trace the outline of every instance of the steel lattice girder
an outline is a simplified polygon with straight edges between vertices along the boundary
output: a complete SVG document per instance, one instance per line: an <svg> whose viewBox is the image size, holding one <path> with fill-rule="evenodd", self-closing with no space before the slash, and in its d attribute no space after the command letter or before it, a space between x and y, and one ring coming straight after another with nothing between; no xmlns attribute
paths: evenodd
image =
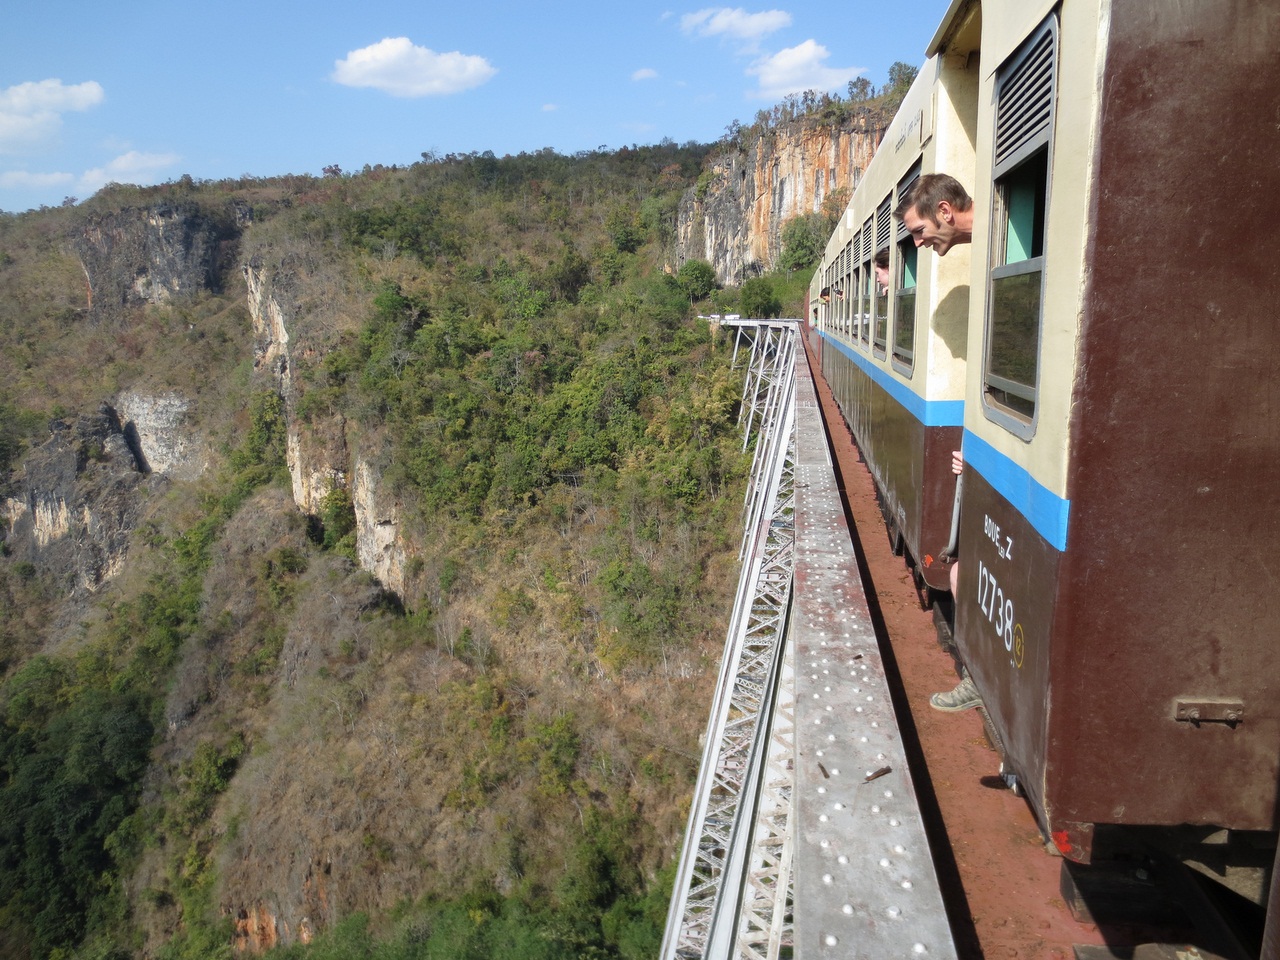
<svg viewBox="0 0 1280 960"><path fill-rule="evenodd" d="M720 941L732 944L734 921L744 879L751 830L742 823L743 800L753 810L758 789L747 780L760 777L761 740L778 675L791 583L790 567L794 543L791 508L794 448L794 377L787 374L795 356L795 326L770 325L754 339L743 404L749 427L758 422L757 450L747 497L743 549L744 567L728 635L705 748L663 945L663 957L699 957L726 952Z"/></svg>

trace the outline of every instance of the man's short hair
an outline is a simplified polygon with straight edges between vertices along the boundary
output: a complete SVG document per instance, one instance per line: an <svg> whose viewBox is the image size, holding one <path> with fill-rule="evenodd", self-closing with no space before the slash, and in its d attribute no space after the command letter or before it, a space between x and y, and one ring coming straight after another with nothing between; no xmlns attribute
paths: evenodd
<svg viewBox="0 0 1280 960"><path fill-rule="evenodd" d="M896 219L903 220L907 211L914 207L921 218L925 218L937 225L937 211L939 203L946 201L958 211L968 211L973 201L959 181L947 174L925 174L918 178L895 209L893 214Z"/></svg>

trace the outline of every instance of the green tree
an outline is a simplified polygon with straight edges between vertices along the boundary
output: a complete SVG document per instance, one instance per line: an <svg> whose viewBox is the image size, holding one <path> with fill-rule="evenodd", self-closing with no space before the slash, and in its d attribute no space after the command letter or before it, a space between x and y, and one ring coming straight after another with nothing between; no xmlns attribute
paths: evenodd
<svg viewBox="0 0 1280 960"><path fill-rule="evenodd" d="M37 731L14 730L16 718L7 711L0 729L0 768L6 772L0 787L0 913L24 926L35 956L48 956L55 948L73 946L83 936L89 912L114 864L112 836L132 811L146 765L152 734L146 703L138 696L92 690L54 712L50 721Z"/></svg>
<svg viewBox="0 0 1280 960"><path fill-rule="evenodd" d="M639 247L642 240L642 236L636 213L631 209L624 207L618 207L613 210L606 219L606 230L614 246L619 252L628 253L635 252Z"/></svg>
<svg viewBox="0 0 1280 960"><path fill-rule="evenodd" d="M897 61L890 66L888 74L888 86L891 93L900 90L905 91L914 81L918 73L918 68L902 61Z"/></svg>
<svg viewBox="0 0 1280 960"><path fill-rule="evenodd" d="M349 493L344 487L334 487L320 502L320 518L323 529L322 546L328 550L334 550L356 561L355 534L356 516L352 499Z"/></svg>
<svg viewBox="0 0 1280 960"><path fill-rule="evenodd" d="M786 222L782 230L782 251L779 263L785 270L800 270L809 268L818 262L827 237L826 218L822 213L795 216Z"/></svg>
<svg viewBox="0 0 1280 960"><path fill-rule="evenodd" d="M848 96L850 101L854 103L864 103L874 96L874 87L866 77L859 77L850 81L848 85Z"/></svg>
<svg viewBox="0 0 1280 960"><path fill-rule="evenodd" d="M678 284L689 296L691 302L703 299L709 295L717 286L715 271L711 264L704 260L692 259L687 261L682 265L677 273L676 279Z"/></svg>
<svg viewBox="0 0 1280 960"><path fill-rule="evenodd" d="M742 286L740 300L740 312L743 317L757 319L778 317L781 313L781 302L775 293L771 281L766 277L755 277L745 281Z"/></svg>
<svg viewBox="0 0 1280 960"><path fill-rule="evenodd" d="M916 76L918 72L917 68L904 62L897 61L889 68L889 81L883 93L886 107L891 110L896 110L900 106Z"/></svg>
<svg viewBox="0 0 1280 960"><path fill-rule="evenodd" d="M249 405L250 426L244 435L242 446L233 452L230 459L233 467L237 470L260 466L270 469L282 466L285 462L285 445L286 435L284 413L284 401L280 395L272 391L266 391L252 396Z"/></svg>

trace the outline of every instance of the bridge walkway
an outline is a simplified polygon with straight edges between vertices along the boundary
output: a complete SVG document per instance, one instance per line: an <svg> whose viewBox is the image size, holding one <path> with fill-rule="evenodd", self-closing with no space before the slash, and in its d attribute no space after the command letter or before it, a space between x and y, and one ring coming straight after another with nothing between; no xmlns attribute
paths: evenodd
<svg viewBox="0 0 1280 960"><path fill-rule="evenodd" d="M747 445L755 439L755 462L747 496L742 570L663 944L662 958L948 958L957 956L845 515L798 321L732 321L747 369L742 410Z"/></svg>

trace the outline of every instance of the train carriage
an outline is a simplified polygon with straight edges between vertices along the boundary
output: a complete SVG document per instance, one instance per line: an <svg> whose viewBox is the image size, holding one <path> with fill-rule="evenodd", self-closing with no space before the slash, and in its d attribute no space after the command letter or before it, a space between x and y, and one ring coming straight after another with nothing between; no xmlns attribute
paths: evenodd
<svg viewBox="0 0 1280 960"><path fill-rule="evenodd" d="M977 118L977 62L958 51L967 41L976 47L978 35L974 20L966 41L962 24L954 48L947 57L932 57L921 69L831 238L811 285L810 300L817 306L822 368L873 474L894 545L907 553L923 582L934 590L949 591L948 570L940 560L951 534L954 479L951 473L951 451L960 447L968 309L967 250L945 261L921 255L891 211L920 174L942 169L971 174L975 157L973 141ZM875 282L875 257L887 255L890 283L886 289Z"/></svg>
<svg viewBox="0 0 1280 960"><path fill-rule="evenodd" d="M907 381L856 343L838 316L821 312L824 368L888 503L911 504L905 483L920 484L922 551L938 541L931 486L950 492L938 465L898 469L904 447L928 450L901 412L904 387L923 402L964 400L954 422L965 453L954 634L1000 746L1006 777L1022 786L1045 831L1071 859L1088 862L1102 833L1157 834L1189 860L1207 861L1198 841L1213 839L1218 876L1256 900L1263 895L1271 853L1275 840L1280 759L1280 648L1271 635L1280 612L1269 550L1280 534L1280 418L1272 404L1280 346L1280 268L1267 240L1280 210L1280 3L1227 0L1169 4L1142 0L956 0L928 50L929 62L903 108L965 88L972 98L951 108L973 151L968 161L925 140L918 163L959 177L974 197L974 233L963 278L943 281L955 258L918 252L917 349L931 351L960 299L968 333L934 392L931 361ZM905 173L891 129L831 243L815 287L830 284L838 253ZM946 392L956 370L963 379L962 393ZM939 107L932 136L946 131ZM915 117L899 113L897 135Z"/></svg>
<svg viewBox="0 0 1280 960"><path fill-rule="evenodd" d="M1089 859L1096 825L1203 825L1241 831L1274 831L1280 751L1280 649L1269 637L1279 609L1261 558L1280 530L1273 480L1280 468L1280 422L1271 406L1280 268L1240 227L1280 213L1276 106L1280 99L1280 11L1273 3L1068 2L984 12L983 58L993 67L982 81L975 199L989 226L974 237L970 336L983 346L969 376L964 445L968 467L961 524L962 560L955 632L1007 756L1059 847L1076 859Z"/></svg>

